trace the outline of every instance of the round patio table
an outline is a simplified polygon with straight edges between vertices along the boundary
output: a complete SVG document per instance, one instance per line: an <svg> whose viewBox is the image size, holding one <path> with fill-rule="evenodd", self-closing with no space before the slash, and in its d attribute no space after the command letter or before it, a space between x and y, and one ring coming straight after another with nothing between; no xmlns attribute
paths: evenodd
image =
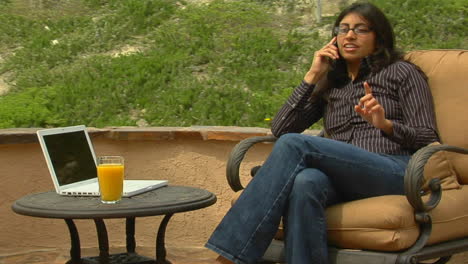
<svg viewBox="0 0 468 264"><path fill-rule="evenodd" d="M166 227L172 215L176 213L196 210L213 205L216 201L216 196L209 191L193 187L179 186L166 186L158 189L127 198L123 198L118 204L102 204L99 197L69 196L62 196L53 191L28 195L16 201L12 206L13 211L19 214L36 217L64 219L68 227L71 239L70 259L66 264L88 264L101 263L112 264L116 263L137 264L170 264L171 262L166 259L165 238ZM164 215L157 232L156 243L156 260L139 255L135 251L136 246L135 237L135 218L139 217ZM93 219L96 227L100 252L99 256L83 258L81 256L80 241L78 231L72 219ZM109 255L108 233L103 220L112 218L126 218L126 243L127 253Z"/></svg>

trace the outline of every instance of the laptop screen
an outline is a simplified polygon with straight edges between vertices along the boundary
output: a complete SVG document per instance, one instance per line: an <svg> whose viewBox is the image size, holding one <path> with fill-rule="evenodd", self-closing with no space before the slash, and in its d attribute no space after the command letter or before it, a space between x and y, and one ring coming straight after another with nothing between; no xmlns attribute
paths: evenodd
<svg viewBox="0 0 468 264"><path fill-rule="evenodd" d="M59 185L65 185L98 177L97 176L96 165L92 154L84 131L78 131L72 132L58 134L46 135L43 138L53 167L58 181Z"/></svg>

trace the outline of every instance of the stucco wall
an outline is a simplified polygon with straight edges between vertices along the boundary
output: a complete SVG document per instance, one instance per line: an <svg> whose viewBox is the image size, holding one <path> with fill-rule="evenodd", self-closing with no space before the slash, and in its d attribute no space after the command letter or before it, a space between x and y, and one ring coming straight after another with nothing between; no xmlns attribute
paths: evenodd
<svg viewBox="0 0 468 264"><path fill-rule="evenodd" d="M89 129L97 155L123 155L126 160L126 176L130 179L168 179L170 184L192 186L206 189L214 193L218 199L216 204L197 211L175 214L169 223L166 235L166 246L172 251L183 248L178 254L189 252L199 252L197 248L202 247L229 207L233 193L229 187L225 178L225 167L227 158L231 150L239 140L253 136L261 136L269 134L269 129L228 127L198 127L180 128L161 127L157 128L121 128ZM53 185L43 158L42 152L36 138L35 129L0 129L0 175L1 179L0 212L0 257L5 256L23 255L32 252L44 251L65 252L69 250L70 246L68 230L63 220L28 217L15 214L11 209L12 202L28 194L53 190ZM163 216L136 218L136 238L138 248L148 251L154 250L156 231ZM250 168L261 163L271 150L272 144L257 144L247 154L241 168L242 180L244 184L248 182ZM106 222L111 247L124 249L125 244L125 220L113 219ZM79 231L82 248L96 249L97 245L94 223L88 220L80 220L75 222ZM456 254L449 263L467 263L468 254ZM313 136L319 131L305 131Z"/></svg>
<svg viewBox="0 0 468 264"><path fill-rule="evenodd" d="M265 129L201 127L203 128L156 128L143 130L128 128L90 131L95 150L97 155L123 155L126 160L126 178L131 179L168 179L170 184L192 186L206 189L214 193L218 199L217 203L207 208L191 212L175 214L168 225L166 243L168 247L202 247L210 234L230 206L230 200L233 193L229 187L225 178L225 166L228 154L239 139L255 135L265 135L269 131ZM1 188L4 194L0 196L0 255L7 255L44 249L70 249L68 230L63 220L29 217L16 214L11 210L12 203L17 199L27 194L48 191L54 188L39 145L35 140L35 129L27 130L0 130L0 173L2 180ZM137 246L154 247L156 231L162 216L136 218L136 232ZM125 225L123 220L106 220L111 247L125 246ZM79 231L82 247L97 247L97 239L93 222L88 220L80 220L76 222ZM241 168L247 182L250 167L261 162L272 147L268 144L259 144L245 157L246 165Z"/></svg>

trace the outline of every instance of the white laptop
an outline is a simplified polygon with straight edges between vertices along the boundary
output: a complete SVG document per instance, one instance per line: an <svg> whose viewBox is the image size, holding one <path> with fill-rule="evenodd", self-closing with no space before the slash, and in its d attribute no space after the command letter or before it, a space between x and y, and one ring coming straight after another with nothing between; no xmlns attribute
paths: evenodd
<svg viewBox="0 0 468 264"><path fill-rule="evenodd" d="M38 138L57 193L61 195L80 196L99 196L99 190L96 166L96 157L91 140L84 125L79 126L65 127L40 130L37 131ZM128 197L168 185L168 180L125 180L124 183L123 197Z"/></svg>

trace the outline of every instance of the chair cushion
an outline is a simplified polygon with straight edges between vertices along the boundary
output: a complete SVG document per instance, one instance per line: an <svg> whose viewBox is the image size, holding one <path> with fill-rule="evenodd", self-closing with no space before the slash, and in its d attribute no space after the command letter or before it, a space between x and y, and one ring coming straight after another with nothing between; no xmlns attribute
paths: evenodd
<svg viewBox="0 0 468 264"><path fill-rule="evenodd" d="M468 133L466 133L468 126L468 108L465 106L468 99L467 85L466 78L468 66L468 50L426 50L422 51L413 51L408 53L405 58L417 65L426 73L434 101L435 112L439 135L442 143L450 145L468 148Z"/></svg>
<svg viewBox="0 0 468 264"><path fill-rule="evenodd" d="M383 251L397 251L406 249L412 246L419 236L419 227L414 219L413 209L404 195L387 195L338 204L327 208L327 220L328 240L330 244L338 247L350 249L363 249ZM466 203L468 199L468 186L461 186L460 189L447 190L443 192L442 199L438 206L431 212L433 223L433 229L428 244L433 244L444 241L468 236L468 229L464 227L468 226L468 207ZM274 239L283 239L283 231L280 227ZM233 201L234 203L242 192L237 192Z"/></svg>
<svg viewBox="0 0 468 264"><path fill-rule="evenodd" d="M468 148L468 109L466 105L468 98L466 75L468 67L468 50L420 50L407 53L405 59L419 66L425 73L428 77L428 81L433 98L436 118L439 135L442 143L450 145ZM468 184L468 155L463 155L456 153L447 153L446 156L449 160L458 178L459 183L464 184Z"/></svg>
<svg viewBox="0 0 468 264"><path fill-rule="evenodd" d="M426 164L424 168L424 176L426 180L426 184L422 188L427 191L430 179L437 178L441 179L441 186L443 190L456 189L461 187L458 180L457 175L453 167L452 162L448 157L448 153L445 151L439 151L432 155ZM435 142L429 145L440 145L440 142Z"/></svg>
<svg viewBox="0 0 468 264"><path fill-rule="evenodd" d="M350 202L340 204L327 208L328 239L330 243L338 247L354 249L366 249L390 251L395 251L407 248L414 244L419 234L419 230L414 219L413 209L404 196L393 195L391 196L382 196Z"/></svg>
<svg viewBox="0 0 468 264"><path fill-rule="evenodd" d="M370 198L336 205L327 209L328 239L330 243L338 247L354 249L366 249L384 251L397 251L406 249L413 245L419 235L419 229L414 219L413 209L404 196L390 195ZM468 188L463 185L460 189L456 189L444 191L442 199L438 206L430 212L433 218L433 229L428 244L432 244L452 239L468 236L468 229L464 227L468 226L468 208L465 203L468 199Z"/></svg>
<svg viewBox="0 0 468 264"><path fill-rule="evenodd" d="M450 152L446 152L446 155L456 174L458 179L458 182L465 185L468 184L468 155L464 154Z"/></svg>

